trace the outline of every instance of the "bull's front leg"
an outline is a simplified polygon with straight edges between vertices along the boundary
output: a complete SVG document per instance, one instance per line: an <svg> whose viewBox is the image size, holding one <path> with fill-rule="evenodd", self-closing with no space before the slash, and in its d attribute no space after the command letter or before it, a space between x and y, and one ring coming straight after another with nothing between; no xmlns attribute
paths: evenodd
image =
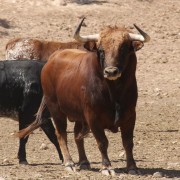
<svg viewBox="0 0 180 180"><path fill-rule="evenodd" d="M92 132L97 142L98 146L99 149L102 157L102 171L101 171L103 175L110 175L114 176L115 175L115 171L114 170L111 166L111 164L107 153L108 145L108 140L105 134L104 129L95 127L94 125L93 127L91 127Z"/></svg>
<svg viewBox="0 0 180 180"><path fill-rule="evenodd" d="M126 154L127 164L127 169L128 173L132 173L133 174L138 173L138 171L133 155L133 145L134 147L133 138L133 134L135 123L136 118L136 114L135 110L131 110L133 111L127 111L120 126L122 139L123 146L125 150Z"/></svg>

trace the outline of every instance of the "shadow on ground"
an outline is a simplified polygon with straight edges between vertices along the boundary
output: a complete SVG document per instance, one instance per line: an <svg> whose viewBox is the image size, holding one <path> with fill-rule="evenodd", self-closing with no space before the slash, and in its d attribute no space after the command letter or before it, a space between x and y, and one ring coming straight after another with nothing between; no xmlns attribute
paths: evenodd
<svg viewBox="0 0 180 180"><path fill-rule="evenodd" d="M10 26L10 21L9 21L5 19L1 19L0 17L0 26L4 28L9 29L13 26L11 24Z"/></svg>
<svg viewBox="0 0 180 180"><path fill-rule="evenodd" d="M13 27L10 23L11 22L5 19L1 19L0 17L0 27L4 28L5 29L9 29ZM0 31L0 37L3 36L7 36L10 34L6 31Z"/></svg>
<svg viewBox="0 0 180 180"><path fill-rule="evenodd" d="M102 5L109 2L105 1L107 0L102 1L98 1L94 0L90 1L86 0L75 0L72 2L74 2L81 5L90 5L94 4L98 5Z"/></svg>

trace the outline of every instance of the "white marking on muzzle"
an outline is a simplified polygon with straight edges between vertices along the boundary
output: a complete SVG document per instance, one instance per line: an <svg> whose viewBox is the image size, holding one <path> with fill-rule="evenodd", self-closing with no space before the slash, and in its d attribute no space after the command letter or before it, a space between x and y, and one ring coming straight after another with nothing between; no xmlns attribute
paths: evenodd
<svg viewBox="0 0 180 180"><path fill-rule="evenodd" d="M107 76L107 74L104 74L104 78L108 79L109 80L115 80L121 77L121 73L120 73L115 76Z"/></svg>

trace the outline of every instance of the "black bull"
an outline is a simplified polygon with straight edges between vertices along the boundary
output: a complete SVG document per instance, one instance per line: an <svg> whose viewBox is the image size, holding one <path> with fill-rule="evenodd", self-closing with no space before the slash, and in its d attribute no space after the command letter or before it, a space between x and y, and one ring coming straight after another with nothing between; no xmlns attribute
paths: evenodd
<svg viewBox="0 0 180 180"><path fill-rule="evenodd" d="M0 61L0 116L5 117L10 117L15 118L15 114L19 123L19 130L24 128L34 121L35 117L35 113L36 113L40 104L42 97L42 91L40 77L41 70L45 63L43 62L26 60L10 61ZM47 111L43 115L43 122L41 127L44 132L55 146L58 152L60 160L62 157L57 138L55 134L55 130L51 121L49 112ZM25 147L28 140L28 136L25 138L20 139L19 149L18 153L19 163L27 163L26 156L26 149Z"/></svg>

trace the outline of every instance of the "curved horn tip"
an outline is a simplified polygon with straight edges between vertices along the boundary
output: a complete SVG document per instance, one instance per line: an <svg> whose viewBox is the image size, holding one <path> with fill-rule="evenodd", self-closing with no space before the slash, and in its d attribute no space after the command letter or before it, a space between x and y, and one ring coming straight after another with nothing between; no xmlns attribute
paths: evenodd
<svg viewBox="0 0 180 180"><path fill-rule="evenodd" d="M82 24L86 18L85 15L80 22L76 29L73 37L76 39L76 37L78 34L81 28Z"/></svg>
<svg viewBox="0 0 180 180"><path fill-rule="evenodd" d="M136 29L140 29L135 23L133 24Z"/></svg>
<svg viewBox="0 0 180 180"><path fill-rule="evenodd" d="M83 22L86 18L84 15L82 18L82 20Z"/></svg>
<svg viewBox="0 0 180 180"><path fill-rule="evenodd" d="M85 18L84 16L79 24L76 29L73 38L74 36L74 39L80 42L84 42L83 43L90 41L97 41L99 37L99 35L95 34L95 35L81 36L80 36L79 32L80 34L81 27L83 22Z"/></svg>
<svg viewBox="0 0 180 180"><path fill-rule="evenodd" d="M151 38L150 37L150 36L141 29L135 24L133 24L134 26L140 33L141 34L144 36L145 40L145 42L149 42Z"/></svg>
<svg viewBox="0 0 180 180"><path fill-rule="evenodd" d="M85 16L84 16L81 21L79 25L80 26L82 26L82 24L86 18Z"/></svg>
<svg viewBox="0 0 180 180"><path fill-rule="evenodd" d="M86 18L87 17L83 16L79 24L79 26L82 25L82 24Z"/></svg>

